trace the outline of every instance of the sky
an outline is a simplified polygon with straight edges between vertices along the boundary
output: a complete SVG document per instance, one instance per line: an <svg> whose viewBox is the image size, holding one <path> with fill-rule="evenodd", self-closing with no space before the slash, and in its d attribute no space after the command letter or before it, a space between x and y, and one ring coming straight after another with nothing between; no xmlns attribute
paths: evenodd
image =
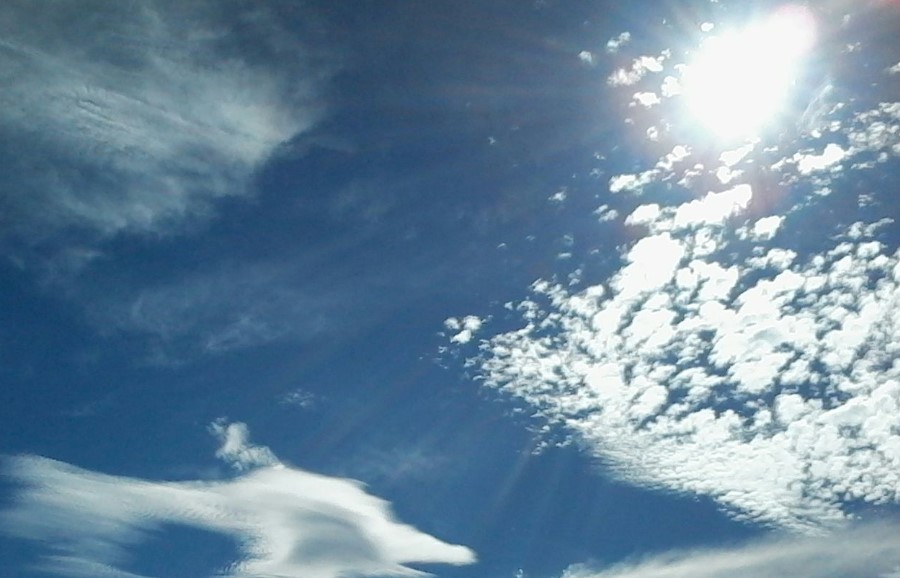
<svg viewBox="0 0 900 578"><path fill-rule="evenodd" d="M0 577L134 578L435 576L453 578L723 578L771 576L886 578L900 577L900 207L895 198L900 165L900 4L894 0L796 2L511 0L432 2L7 0L0 10Z"/></svg>

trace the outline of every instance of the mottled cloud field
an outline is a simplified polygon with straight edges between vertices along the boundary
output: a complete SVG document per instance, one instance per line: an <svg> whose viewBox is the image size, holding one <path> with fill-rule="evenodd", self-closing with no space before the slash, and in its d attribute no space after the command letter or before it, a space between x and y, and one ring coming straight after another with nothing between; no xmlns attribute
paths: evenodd
<svg viewBox="0 0 900 578"><path fill-rule="evenodd" d="M619 248L620 266L605 282L586 287L546 280L535 281L530 298L508 306L521 317L521 328L485 338L481 353L470 360L486 386L524 401L544 420L565 428L617 478L642 486L712 497L737 518L808 532L843 524L857 505L897 503L900 480L900 258L891 218L851 221L835 228L810 221L809 212L832 205L873 210L891 201L891 190L843 191L850 179L896 168L900 148L900 103L887 100L860 110L835 101L826 86L809 93L823 109L791 129L798 137L775 145L759 140L735 143L715 154L686 138L676 119L681 65L667 50L659 55L640 55L608 77L615 90L635 91L627 123L646 129L648 147L670 147L657 161L633 173L613 175L608 183L624 223L639 238ZM639 103L661 104L648 112Z"/></svg>

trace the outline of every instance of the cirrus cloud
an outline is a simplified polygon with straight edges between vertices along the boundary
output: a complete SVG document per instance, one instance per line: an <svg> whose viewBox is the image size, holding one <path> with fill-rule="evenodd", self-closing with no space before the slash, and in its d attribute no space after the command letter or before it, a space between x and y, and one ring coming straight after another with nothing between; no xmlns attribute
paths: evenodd
<svg viewBox="0 0 900 578"><path fill-rule="evenodd" d="M564 572L562 578L753 578L760 576L790 576L794 578L826 578L834 576L853 576L863 578L877 578L891 575L900 565L900 554L896 547L898 527L888 524L872 524L848 529L830 536L810 539L787 538L783 537L725 548L665 553L630 562L622 563L608 568L596 569L584 564L573 565Z"/></svg>
<svg viewBox="0 0 900 578"><path fill-rule="evenodd" d="M184 6L163 2L84 3L59 0L43 4L39 10L30 2L11 0L0 11L0 74L4 78L0 92L0 134L15 146L0 150L5 167L1 199L6 233L27 244L43 243L67 230L102 239L121 232L165 233L208 214L217 198L247 193L250 176L286 141L311 127L321 114L317 93L323 72L311 65L311 50L284 29L267 7L231 6L223 11L218 4L202 2ZM254 51L237 51L240 44L254 44Z"/></svg>
<svg viewBox="0 0 900 578"><path fill-rule="evenodd" d="M0 514L0 529L10 535L42 543L50 551L36 566L42 571L60 575L79 576L137 577L128 569L129 553L163 525L179 524L221 534L236 541L241 559L227 566L223 560L222 576L242 577L295 575L328 578L375 575L394 576L416 576L425 574L410 567L408 563L470 564L476 557L467 547L449 544L395 520L388 503L367 493L360 482L314 474L280 463L268 448L250 444L246 425L219 420L210 427L223 444L216 454L244 472L240 477L219 481L162 482L93 472L42 457L26 456L5 459L6 474L20 486L11 507Z"/></svg>

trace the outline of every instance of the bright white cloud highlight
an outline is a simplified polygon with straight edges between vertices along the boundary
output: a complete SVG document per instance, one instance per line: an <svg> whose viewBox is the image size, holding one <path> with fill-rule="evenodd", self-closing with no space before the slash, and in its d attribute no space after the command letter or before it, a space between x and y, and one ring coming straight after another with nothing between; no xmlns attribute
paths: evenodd
<svg viewBox="0 0 900 578"><path fill-rule="evenodd" d="M726 31L705 40L697 57L684 68L682 81L684 98L691 113L702 125L704 129L723 137L753 137L780 112L804 57L814 43L815 27L812 15L807 9L796 6L781 8L768 18L741 30Z"/></svg>
<svg viewBox="0 0 900 578"><path fill-rule="evenodd" d="M469 564L475 556L468 548L448 544L393 519L388 503L368 494L357 481L318 475L281 464L269 450L249 443L245 424L218 422L211 427L223 444L217 454L244 469L259 466L234 479L219 481L162 482L96 473L44 458L29 456L6 459L5 471L20 487L10 508L0 514L0 528L10 535L40 542L50 551L38 565L43 571L66 575L135 578L128 570L129 551L166 524L180 524L232 537L242 558L222 569L221 575L245 578L261 576L315 576L321 578L346 578L356 576L415 576L423 574L409 567L409 563Z"/></svg>

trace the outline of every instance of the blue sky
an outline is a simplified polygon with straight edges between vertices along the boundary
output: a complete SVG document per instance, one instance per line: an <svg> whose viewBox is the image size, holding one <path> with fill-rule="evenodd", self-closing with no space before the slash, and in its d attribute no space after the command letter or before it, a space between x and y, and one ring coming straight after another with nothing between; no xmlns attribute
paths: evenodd
<svg viewBox="0 0 900 578"><path fill-rule="evenodd" d="M890 577L900 572L896 520L900 463L900 266L894 193L900 150L900 52L895 39L900 9L894 1L794 3L686 2L209 2L6 2L0 10L0 380L0 576L96 576L114 578L436 575L451 578L628 578L761 575Z"/></svg>

